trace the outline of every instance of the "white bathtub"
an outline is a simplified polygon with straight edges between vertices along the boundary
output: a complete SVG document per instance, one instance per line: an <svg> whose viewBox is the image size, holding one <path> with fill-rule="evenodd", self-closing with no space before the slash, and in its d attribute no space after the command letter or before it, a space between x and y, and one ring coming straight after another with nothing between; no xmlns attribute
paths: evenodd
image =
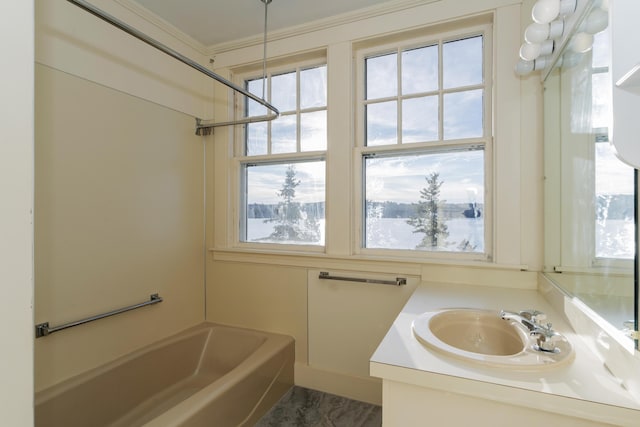
<svg viewBox="0 0 640 427"><path fill-rule="evenodd" d="M93 427L106 426L121 427L146 426L150 427L189 426L251 426L293 385L294 340L287 336L224 326L211 323L204 323L109 363L37 393L35 400L35 427Z"/></svg>

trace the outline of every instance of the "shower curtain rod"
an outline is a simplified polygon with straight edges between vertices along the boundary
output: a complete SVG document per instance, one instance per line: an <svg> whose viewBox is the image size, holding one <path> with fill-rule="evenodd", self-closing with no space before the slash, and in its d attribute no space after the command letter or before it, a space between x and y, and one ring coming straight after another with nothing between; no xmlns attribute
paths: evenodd
<svg viewBox="0 0 640 427"><path fill-rule="evenodd" d="M273 113L261 116L246 117L237 120L222 122L211 122L207 120L196 119L196 134L200 135L215 127L227 126L274 120L280 115L278 109L263 99L257 96L181 54L159 42L109 14L83 0L67 0L67 1L138 39L185 64L206 75L235 91L257 102L265 107Z"/></svg>

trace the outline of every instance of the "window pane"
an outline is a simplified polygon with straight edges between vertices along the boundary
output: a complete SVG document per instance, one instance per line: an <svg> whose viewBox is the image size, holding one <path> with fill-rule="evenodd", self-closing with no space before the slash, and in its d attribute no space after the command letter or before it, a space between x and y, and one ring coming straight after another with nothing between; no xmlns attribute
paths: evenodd
<svg viewBox="0 0 640 427"><path fill-rule="evenodd" d="M438 96L430 96L403 100L402 108L402 142L405 143L431 141L438 140L438 129L439 125L438 114Z"/></svg>
<svg viewBox="0 0 640 427"><path fill-rule="evenodd" d="M327 129L326 110L309 113L304 113L300 115L301 127L301 151L306 152L304 151L326 150L327 140Z"/></svg>
<svg viewBox="0 0 640 427"><path fill-rule="evenodd" d="M297 142L296 115L283 115L272 121L271 130L271 140L272 154L297 152Z"/></svg>
<svg viewBox="0 0 640 427"><path fill-rule="evenodd" d="M409 50L402 52L402 91L404 95L430 91L434 91L438 89L438 45Z"/></svg>
<svg viewBox="0 0 640 427"><path fill-rule="evenodd" d="M444 138L446 140L479 137L483 136L483 90L473 90L446 94L444 96L443 126Z"/></svg>
<svg viewBox="0 0 640 427"><path fill-rule="evenodd" d="M609 56L610 50L610 39L609 28L601 32L594 35L594 39L592 51L592 65L595 69L595 67L608 67L611 61Z"/></svg>
<svg viewBox="0 0 640 427"><path fill-rule="evenodd" d="M388 97L397 95L397 53L367 58L365 59L366 75L366 99L374 99Z"/></svg>
<svg viewBox="0 0 640 427"><path fill-rule="evenodd" d="M267 122L260 122L258 123L254 123L248 124L246 133L247 137L246 146L246 155L249 156L267 154Z"/></svg>
<svg viewBox="0 0 640 427"><path fill-rule="evenodd" d="M326 66L318 67L300 71L300 108L305 109L309 108L322 107L326 106L327 91L326 80Z"/></svg>
<svg viewBox="0 0 640 427"><path fill-rule="evenodd" d="M246 110L246 115L248 116L263 115L267 114L267 109L263 106L255 101L247 98ZM247 88L246 86L247 91L261 98L263 97L263 80L261 77L260 79L250 80L246 82Z"/></svg>
<svg viewBox="0 0 640 427"><path fill-rule="evenodd" d="M596 193L596 213L595 236L596 258L607 258L633 259L635 254L634 217L634 173L632 168L619 160L615 155L612 146L607 142L595 143Z"/></svg>
<svg viewBox="0 0 640 427"><path fill-rule="evenodd" d="M400 155L392 157L364 157L365 177L365 222L364 247L369 248L433 251L474 252L480 253L484 252L484 150L479 150L426 154Z"/></svg>
<svg viewBox="0 0 640 427"><path fill-rule="evenodd" d="M293 111L296 109L296 71L284 74L271 76L271 97L272 103L280 112Z"/></svg>
<svg viewBox="0 0 640 427"><path fill-rule="evenodd" d="M242 220L243 224L242 241L251 242L324 245L325 223L325 161L313 161L309 162L259 165L244 165L245 189L245 216Z"/></svg>
<svg viewBox="0 0 640 427"><path fill-rule="evenodd" d="M470 38L449 42L443 44L443 85L445 89L478 84L483 83L483 40L482 36L478 36Z"/></svg>
<svg viewBox="0 0 640 427"><path fill-rule="evenodd" d="M366 106L366 145L371 146L393 144L397 144L397 101L391 101L382 103L370 104Z"/></svg>
<svg viewBox="0 0 640 427"><path fill-rule="evenodd" d="M611 76L609 72L592 74L592 119L591 128L608 128L610 125L612 96L611 91Z"/></svg>

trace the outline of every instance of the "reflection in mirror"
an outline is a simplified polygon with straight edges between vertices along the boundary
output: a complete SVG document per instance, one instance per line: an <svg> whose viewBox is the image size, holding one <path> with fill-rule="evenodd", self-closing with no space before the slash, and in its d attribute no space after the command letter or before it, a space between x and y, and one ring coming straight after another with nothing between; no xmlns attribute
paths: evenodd
<svg viewBox="0 0 640 427"><path fill-rule="evenodd" d="M620 331L629 332L636 327L634 269L634 259L636 251L636 178L634 169L618 160L609 142L612 116L611 111L611 77L609 63L609 31L604 25L594 34L588 33L588 25L578 29L544 82L545 164L545 274L568 293L581 300L600 316ZM603 13L596 6L591 13Z"/></svg>

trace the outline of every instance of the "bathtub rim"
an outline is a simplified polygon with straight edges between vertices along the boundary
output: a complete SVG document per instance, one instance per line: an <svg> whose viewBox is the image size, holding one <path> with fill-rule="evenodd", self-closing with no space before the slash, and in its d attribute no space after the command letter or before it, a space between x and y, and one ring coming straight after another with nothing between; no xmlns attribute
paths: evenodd
<svg viewBox="0 0 640 427"><path fill-rule="evenodd" d="M81 384L124 364L144 354L188 338L201 334L210 334L212 328L224 328L255 336L264 337L264 341L246 358L231 371L255 365L260 358L256 354L271 357L291 343L295 343L294 338L288 335L207 321L203 321L193 326L188 327L169 336L143 346L96 367L80 373L44 389L34 393L34 412L37 406L54 398ZM222 376L192 395L190 398L196 395L213 384L222 383L228 383L227 388L234 384L224 380L231 372L227 372ZM208 338L204 337L204 346L206 347Z"/></svg>

